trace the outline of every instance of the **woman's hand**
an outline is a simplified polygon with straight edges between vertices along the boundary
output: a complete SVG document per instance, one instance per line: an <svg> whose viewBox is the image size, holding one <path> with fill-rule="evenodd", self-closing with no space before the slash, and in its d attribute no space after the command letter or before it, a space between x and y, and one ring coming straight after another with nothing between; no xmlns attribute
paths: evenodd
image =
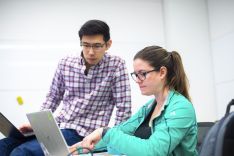
<svg viewBox="0 0 234 156"><path fill-rule="evenodd" d="M94 148L95 144L101 140L102 136L103 128L99 128L97 129L87 136L85 137L81 143L81 146L87 148L91 149L92 151Z"/></svg>
<svg viewBox="0 0 234 156"><path fill-rule="evenodd" d="M90 151L88 150L93 150L95 146L96 143L101 140L102 136L103 128L99 128L97 129L83 139L83 141L77 143L69 147L69 149L70 153L75 154L80 154L77 151L77 149L81 148L82 153L87 153Z"/></svg>
<svg viewBox="0 0 234 156"><path fill-rule="evenodd" d="M78 155L77 148L82 147L81 144L81 142L79 142L69 147L69 152L72 153L73 156L75 154Z"/></svg>

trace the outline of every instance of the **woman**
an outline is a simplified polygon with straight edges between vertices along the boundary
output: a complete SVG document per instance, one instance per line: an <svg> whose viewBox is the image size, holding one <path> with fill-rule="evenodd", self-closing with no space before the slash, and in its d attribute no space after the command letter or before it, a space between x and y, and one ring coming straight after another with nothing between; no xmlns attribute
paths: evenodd
<svg viewBox="0 0 234 156"><path fill-rule="evenodd" d="M166 156L170 155L177 156L193 156L198 155L196 150L197 138L197 125L195 112L188 92L188 83L180 55L176 51L168 52L164 49L158 46L151 46L145 48L137 53L134 58L134 72L130 74L139 86L142 94L145 95L154 95L155 98L146 103L137 113L128 120L119 125L112 128L101 128L97 129L89 135L81 142L76 144L71 147L71 151L80 146L92 149L98 149L104 146L111 148L120 153L129 156Z"/></svg>

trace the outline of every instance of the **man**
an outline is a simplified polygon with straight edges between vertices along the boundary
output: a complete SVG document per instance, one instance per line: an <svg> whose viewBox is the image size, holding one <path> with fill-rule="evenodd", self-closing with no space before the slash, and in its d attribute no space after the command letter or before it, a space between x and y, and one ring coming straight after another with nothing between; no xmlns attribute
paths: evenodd
<svg viewBox="0 0 234 156"><path fill-rule="evenodd" d="M112 56L106 53L112 43L110 38L109 27L105 22L98 20L90 20L83 25L79 31L80 43L82 50L80 57L67 57L61 60L55 73L51 87L46 99L41 108L42 109L51 109L53 113L58 108L60 101L64 101L62 107L56 119L66 140L68 145L71 145L82 140L86 136L99 127L108 126L114 106L117 108L115 122L116 125L129 118L131 114L131 106L130 87L128 74L124 60L116 56ZM43 152L37 140L33 139L23 142L21 142L12 138L5 138L0 141L0 148L1 154L14 156L23 155L43 155ZM32 131L31 125L25 124L19 128L23 132Z"/></svg>

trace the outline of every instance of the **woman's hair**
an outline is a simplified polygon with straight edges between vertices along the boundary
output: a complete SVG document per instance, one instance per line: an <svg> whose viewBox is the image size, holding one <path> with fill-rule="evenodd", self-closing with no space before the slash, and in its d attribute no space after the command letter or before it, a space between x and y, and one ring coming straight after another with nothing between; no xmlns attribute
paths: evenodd
<svg viewBox="0 0 234 156"><path fill-rule="evenodd" d="M103 38L105 42L109 41L110 39L110 30L108 25L104 22L100 20L90 20L88 21L82 25L82 26L79 31L79 35L80 39L81 40L84 35L103 35Z"/></svg>
<svg viewBox="0 0 234 156"><path fill-rule="evenodd" d="M134 56L134 60L136 59L140 59L148 62L150 66L154 67L158 72L162 66L166 67L167 69L166 84L164 85L170 87L168 88L174 90L185 96L185 97L191 101L188 90L189 83L183 67L182 60L178 52L175 51L169 52L161 47L157 46L150 46L145 48L140 51Z"/></svg>

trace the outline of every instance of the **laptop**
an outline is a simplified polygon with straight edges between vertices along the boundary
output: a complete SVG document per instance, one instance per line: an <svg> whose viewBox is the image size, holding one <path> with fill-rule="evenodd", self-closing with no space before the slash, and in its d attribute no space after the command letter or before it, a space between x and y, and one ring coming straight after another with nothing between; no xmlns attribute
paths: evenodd
<svg viewBox="0 0 234 156"><path fill-rule="evenodd" d="M51 111L52 110L42 110L44 111L30 113L26 114L29 121L32 127L38 141L44 151L45 152L51 156L65 156L69 154L69 152L68 147L64 138L55 120Z"/></svg>
<svg viewBox="0 0 234 156"><path fill-rule="evenodd" d="M29 121L33 129L37 139L43 150L46 155L53 156L66 156L70 153L69 152L68 146L65 140L51 111L52 110L42 110L44 111L30 113L26 114ZM101 152L99 153L94 153L93 156L107 156L107 152ZM83 154L80 156L89 156L92 154Z"/></svg>
<svg viewBox="0 0 234 156"><path fill-rule="evenodd" d="M25 133L20 132L19 129L14 126L14 124L12 124L0 111L0 131L5 137L9 137L14 138L20 140L24 140L28 139L32 137L35 137L33 132Z"/></svg>

